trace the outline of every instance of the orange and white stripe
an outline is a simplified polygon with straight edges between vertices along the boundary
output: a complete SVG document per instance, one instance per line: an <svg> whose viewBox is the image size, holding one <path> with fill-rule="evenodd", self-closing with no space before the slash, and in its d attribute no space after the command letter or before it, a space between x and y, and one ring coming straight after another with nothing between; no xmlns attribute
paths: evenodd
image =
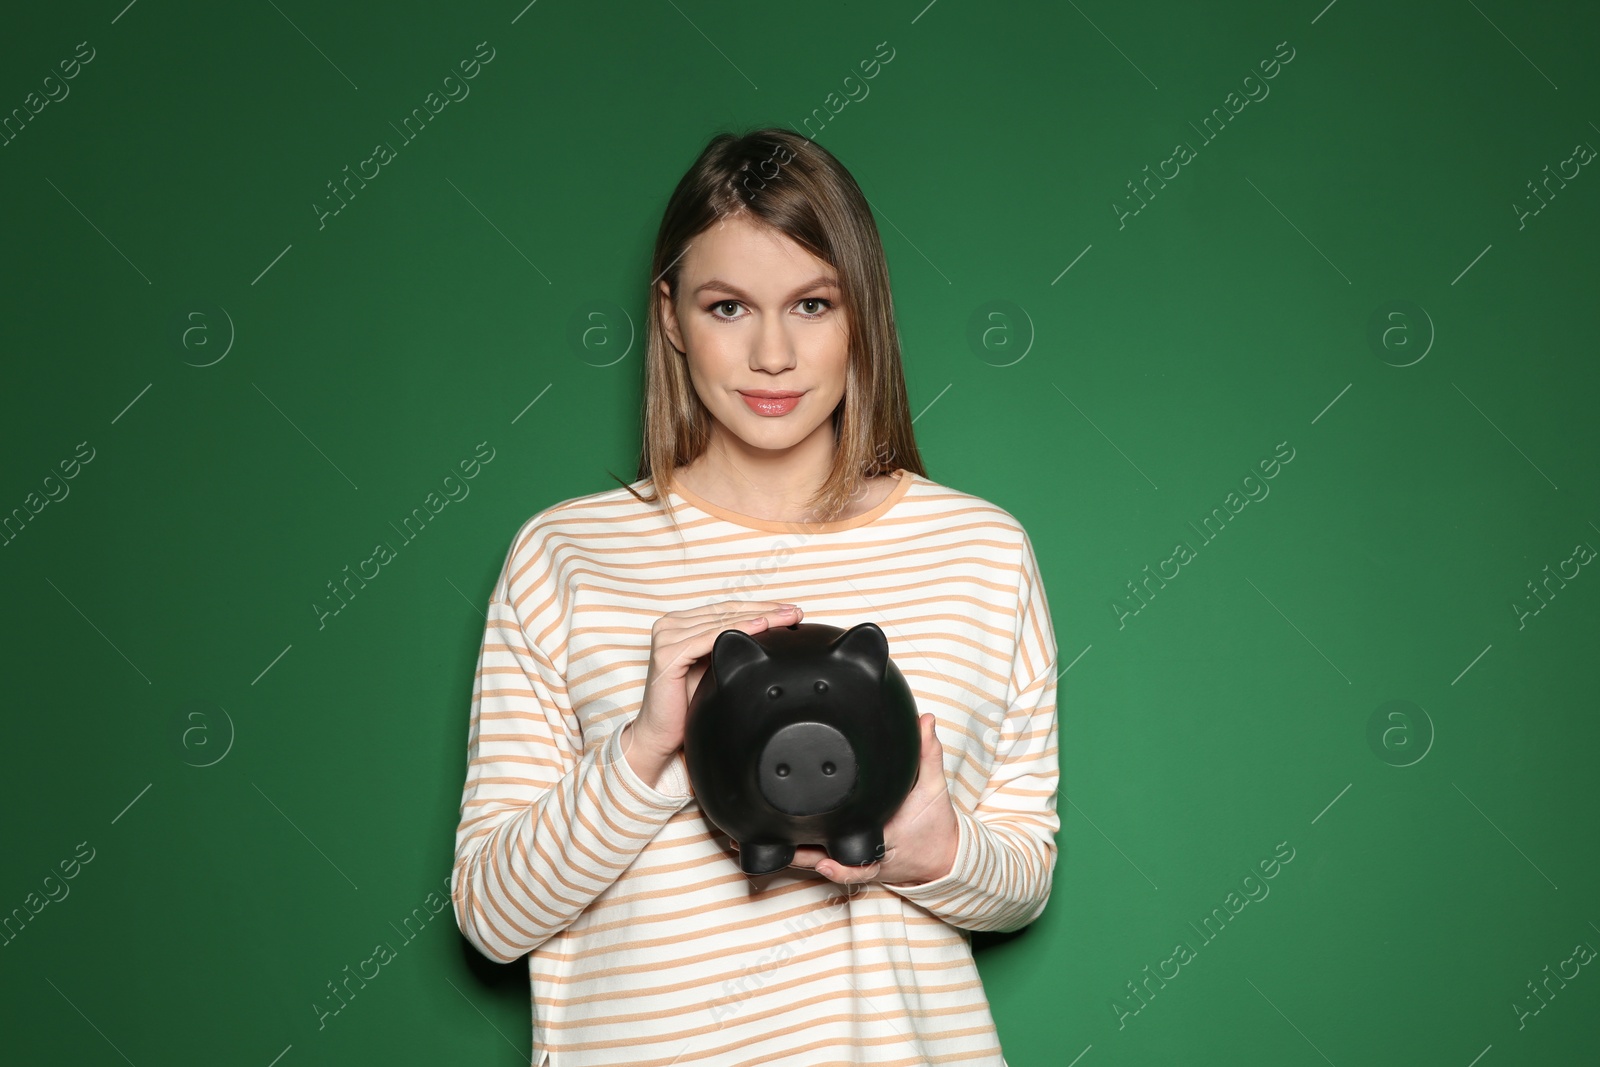
<svg viewBox="0 0 1600 1067"><path fill-rule="evenodd" d="M850 519L804 528L737 515L677 487L672 490L679 523L620 488L563 501L528 519L515 536L492 594L473 697L451 892L458 925L477 950L502 963L528 956L536 1067L824 1064L1004 1064L989 1006L972 958L968 930L1016 930L1039 916L1050 894L1057 829L1056 647L1044 590L1030 540L1016 518L989 502L902 470L896 487L876 508ZM619 752L619 731L640 711L654 620L667 612L729 599L797 602L809 623L880 625L922 711L934 713L959 830L958 856L949 875L923 885L839 885L803 869L749 879L690 797L681 752L655 785L642 782Z"/></svg>

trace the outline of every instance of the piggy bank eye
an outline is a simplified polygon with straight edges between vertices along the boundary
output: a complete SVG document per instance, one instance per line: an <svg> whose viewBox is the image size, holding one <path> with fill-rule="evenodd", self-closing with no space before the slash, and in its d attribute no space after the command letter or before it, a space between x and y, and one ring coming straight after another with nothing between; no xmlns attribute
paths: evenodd
<svg viewBox="0 0 1600 1067"><path fill-rule="evenodd" d="M767 695L772 699L776 699L782 695L782 691L781 687L775 685L768 688Z"/></svg>
<svg viewBox="0 0 1600 1067"><path fill-rule="evenodd" d="M827 692L828 687L826 682L822 680L817 680L814 684L815 691L819 693L823 693Z"/></svg>

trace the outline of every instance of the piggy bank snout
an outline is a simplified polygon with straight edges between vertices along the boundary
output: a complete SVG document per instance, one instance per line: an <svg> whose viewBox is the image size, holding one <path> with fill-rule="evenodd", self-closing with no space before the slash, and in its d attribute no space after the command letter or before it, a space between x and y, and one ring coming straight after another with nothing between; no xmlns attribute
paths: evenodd
<svg viewBox="0 0 1600 1067"><path fill-rule="evenodd" d="M777 730L763 747L758 763L758 784L762 794L774 808L789 815L802 816L822 814L841 806L854 790L857 777L857 760L851 743L838 729L820 722L796 722Z"/></svg>

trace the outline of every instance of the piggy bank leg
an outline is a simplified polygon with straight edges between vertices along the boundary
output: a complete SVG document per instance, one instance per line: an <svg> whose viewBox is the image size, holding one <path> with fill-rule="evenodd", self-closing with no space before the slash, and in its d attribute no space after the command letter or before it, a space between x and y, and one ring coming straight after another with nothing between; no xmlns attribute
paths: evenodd
<svg viewBox="0 0 1600 1067"><path fill-rule="evenodd" d="M829 855L834 861L847 866L864 866L882 860L885 848L881 828L870 827L846 834L830 841L826 847Z"/></svg>
<svg viewBox="0 0 1600 1067"><path fill-rule="evenodd" d="M789 844L775 843L744 842L739 845L740 868L746 875L759 875L771 873L787 867L793 862L795 847Z"/></svg>

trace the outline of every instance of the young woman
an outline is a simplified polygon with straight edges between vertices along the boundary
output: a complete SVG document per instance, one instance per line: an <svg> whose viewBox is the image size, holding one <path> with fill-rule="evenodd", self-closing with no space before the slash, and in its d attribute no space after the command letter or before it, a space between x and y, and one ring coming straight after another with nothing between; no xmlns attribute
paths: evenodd
<svg viewBox="0 0 1600 1067"><path fill-rule="evenodd" d="M969 930L1016 930L1040 915L1050 894L1057 828L1056 646L1038 566L1026 531L1002 508L926 478L912 436L885 259L869 207L850 174L823 148L786 130L714 137L673 193L656 240L648 326L643 453L634 484L560 502L533 516L516 534L492 594L472 702L467 769L451 884L457 925L480 952L502 963L529 956L535 1065L1004 1064L972 952ZM805 619L846 628L866 620L880 625L921 709L921 769L915 789L885 828L884 858L866 867L843 867L818 847L800 847L791 868L754 878L741 873L736 846L703 817L689 789L682 750L686 708L718 633L786 625Z"/></svg>

